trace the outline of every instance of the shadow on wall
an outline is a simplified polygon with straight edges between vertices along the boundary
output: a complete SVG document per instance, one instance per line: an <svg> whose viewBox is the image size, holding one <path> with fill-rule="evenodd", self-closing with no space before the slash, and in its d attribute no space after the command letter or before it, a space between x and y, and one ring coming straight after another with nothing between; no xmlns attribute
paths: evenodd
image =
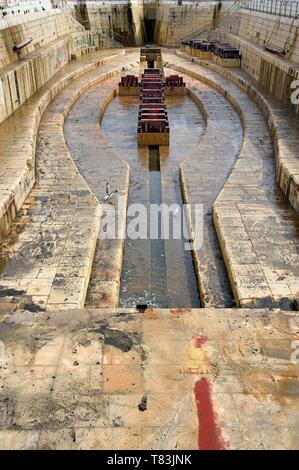
<svg viewBox="0 0 299 470"><path fill-rule="evenodd" d="M77 1L77 3L75 6L75 17L78 22L83 25L85 29L90 30L91 28L89 17L88 9L86 3L86 1Z"/></svg>
<svg viewBox="0 0 299 470"><path fill-rule="evenodd" d="M134 8L130 2L126 4L115 4L103 2L99 7L94 3L90 3L86 0L77 0L75 7L75 16L77 21L84 26L85 30L98 30L102 33L110 37L111 39L120 43L124 46L133 46L140 45L144 40L143 9L138 10L136 15L136 7L133 13Z"/></svg>
<svg viewBox="0 0 299 470"><path fill-rule="evenodd" d="M147 43L154 43L154 37L156 20L152 19L148 19L144 18L145 35L145 39Z"/></svg>
<svg viewBox="0 0 299 470"><path fill-rule="evenodd" d="M76 0L75 15L78 22L87 30L97 30L126 47L141 45L145 43L155 43L167 46L178 46L181 40L191 36L189 34L197 34L203 30L214 29L218 26L220 19L229 7L220 1L202 2L197 2L185 4L177 2L160 3L152 2L146 3L140 2L136 3L101 2L101 5L87 0Z"/></svg>

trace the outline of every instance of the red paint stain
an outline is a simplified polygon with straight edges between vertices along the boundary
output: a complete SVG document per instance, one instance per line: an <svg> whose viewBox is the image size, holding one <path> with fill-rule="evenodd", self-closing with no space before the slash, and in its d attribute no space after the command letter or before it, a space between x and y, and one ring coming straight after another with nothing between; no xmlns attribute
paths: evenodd
<svg viewBox="0 0 299 470"><path fill-rule="evenodd" d="M226 446L221 436L221 431L217 423L217 418L214 412L211 397L209 381L205 378L203 378L195 383L194 392L196 401L199 430L198 431L198 446L200 450L225 450Z"/></svg>
<svg viewBox="0 0 299 470"><path fill-rule="evenodd" d="M171 309L169 310L170 314L180 316L178 315L182 315L191 311L191 309L189 308L179 308L175 309Z"/></svg>
<svg viewBox="0 0 299 470"><path fill-rule="evenodd" d="M193 338L194 342L194 346L197 348L201 348L207 341L209 339L205 336L194 336Z"/></svg>
<svg viewBox="0 0 299 470"><path fill-rule="evenodd" d="M161 317L160 310L156 311L152 309L148 309L144 312L143 316L146 318L153 319L159 319Z"/></svg>

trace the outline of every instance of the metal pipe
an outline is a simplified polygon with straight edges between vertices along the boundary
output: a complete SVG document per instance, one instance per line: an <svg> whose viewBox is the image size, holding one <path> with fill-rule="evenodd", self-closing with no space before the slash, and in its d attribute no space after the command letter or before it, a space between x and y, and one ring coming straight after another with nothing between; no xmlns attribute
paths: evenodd
<svg viewBox="0 0 299 470"><path fill-rule="evenodd" d="M21 43L20 44L16 44L13 46L13 50L14 52L18 52L32 42L33 39L31 38L29 38L27 39Z"/></svg>

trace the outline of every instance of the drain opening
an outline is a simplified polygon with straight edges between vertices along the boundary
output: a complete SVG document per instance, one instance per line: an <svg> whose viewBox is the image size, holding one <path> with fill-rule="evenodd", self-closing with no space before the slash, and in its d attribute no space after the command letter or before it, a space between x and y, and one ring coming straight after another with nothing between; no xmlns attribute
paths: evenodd
<svg viewBox="0 0 299 470"><path fill-rule="evenodd" d="M147 304L137 304L136 306L136 310L141 313L144 313L147 308L148 308Z"/></svg>

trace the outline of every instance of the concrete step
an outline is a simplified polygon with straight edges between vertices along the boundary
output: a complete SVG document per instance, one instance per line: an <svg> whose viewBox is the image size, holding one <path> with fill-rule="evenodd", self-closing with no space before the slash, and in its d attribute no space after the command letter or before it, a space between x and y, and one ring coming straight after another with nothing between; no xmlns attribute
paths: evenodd
<svg viewBox="0 0 299 470"><path fill-rule="evenodd" d="M279 190L275 180L275 171L274 150L272 146L270 131L267 126L262 113L246 93L240 89L228 79L217 73L218 68L208 63L208 68L198 65L187 58L186 54L172 57L175 68L207 83L226 96L240 114L243 124L245 137L240 155L213 208L213 217L237 305L242 306L279 306L290 309L294 309L294 299L298 294L299 259L298 250L298 233L299 223L297 215ZM171 54L166 59L171 62Z"/></svg>
<svg viewBox="0 0 299 470"><path fill-rule="evenodd" d="M1 253L6 261L0 280L0 286L4 289L11 288L22 291L22 295L30 295L33 303L49 310L57 308L83 307L94 256L101 216L100 204L80 174L71 157L66 146L63 133L64 118L71 106L85 90L118 74L123 65L131 62L134 54L119 57L99 69L93 67L91 71L72 81L58 97L50 104L45 112L38 131L36 159L36 183L27 200L20 218L20 230L16 237L8 237Z"/></svg>

